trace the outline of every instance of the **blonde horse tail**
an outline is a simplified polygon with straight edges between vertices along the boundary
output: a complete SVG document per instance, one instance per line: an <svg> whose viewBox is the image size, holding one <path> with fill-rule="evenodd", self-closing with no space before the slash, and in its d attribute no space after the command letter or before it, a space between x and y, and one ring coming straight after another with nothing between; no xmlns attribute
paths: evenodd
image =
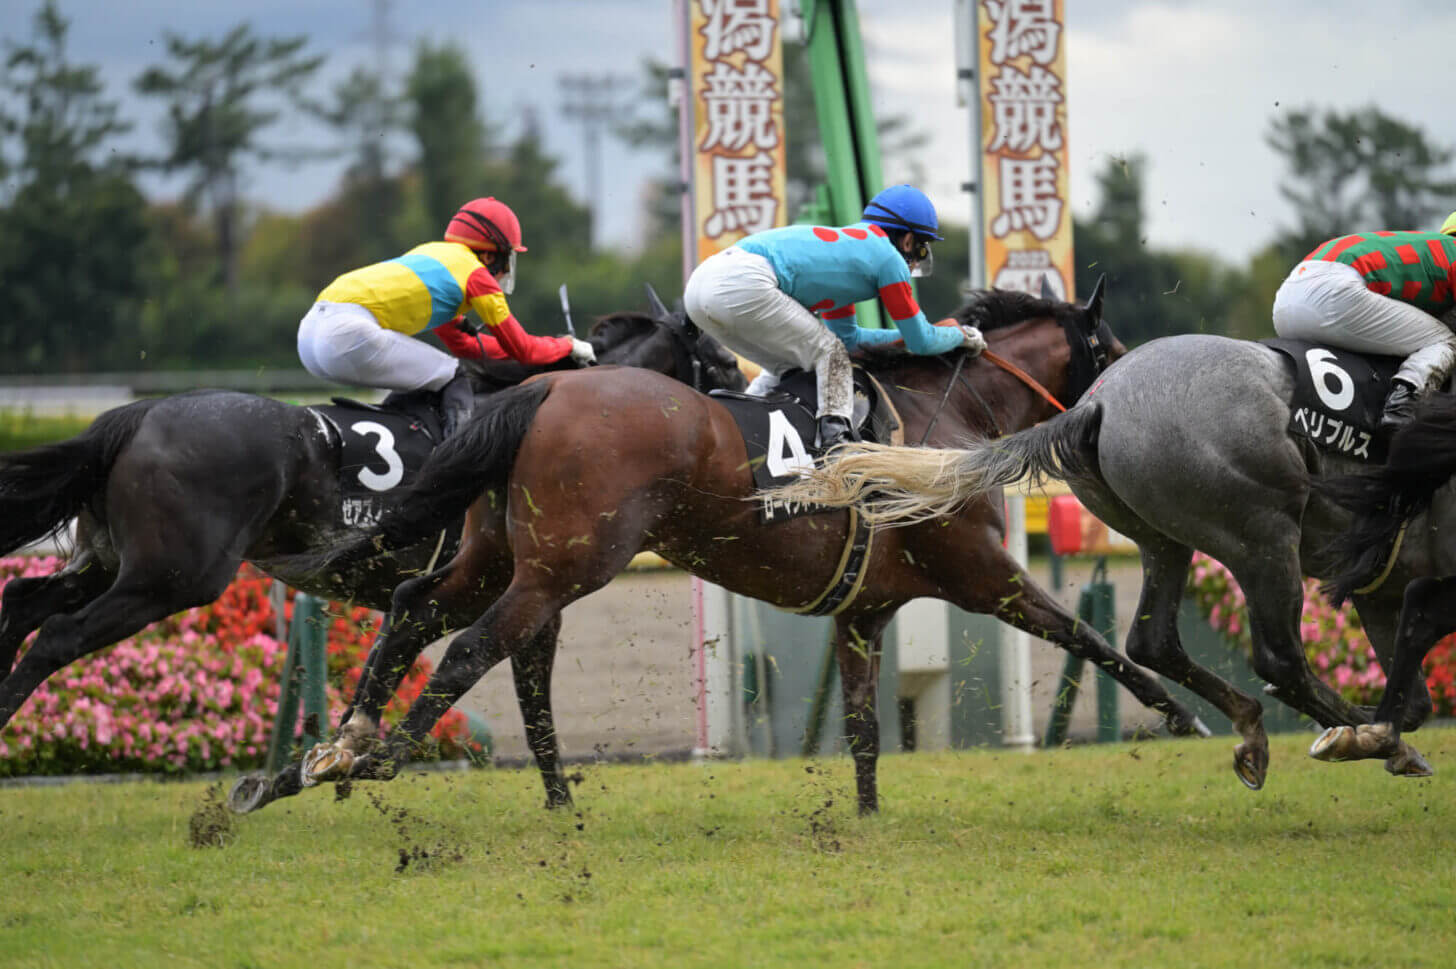
<svg viewBox="0 0 1456 969"><path fill-rule="evenodd" d="M868 521L879 524L904 524L950 514L965 502L1024 479L1037 483L1047 478L1062 479L1095 473L1097 440L1102 414L1099 403L1072 409L1041 425L998 440L974 441L960 449L937 449L861 444L838 447L823 465L772 494L773 499L838 507L859 506Z"/></svg>

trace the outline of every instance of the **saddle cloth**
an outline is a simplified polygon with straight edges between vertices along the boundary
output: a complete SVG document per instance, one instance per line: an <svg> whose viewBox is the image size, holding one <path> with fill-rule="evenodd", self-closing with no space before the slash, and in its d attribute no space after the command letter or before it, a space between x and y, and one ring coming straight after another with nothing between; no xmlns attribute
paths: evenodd
<svg viewBox="0 0 1456 969"><path fill-rule="evenodd" d="M1292 365L1295 378L1289 433L1308 439L1324 452L1371 464L1384 463L1387 449L1386 436L1377 429L1392 378L1401 363L1402 357L1369 355L1299 340L1267 339L1260 342L1280 352Z"/></svg>
<svg viewBox="0 0 1456 969"><path fill-rule="evenodd" d="M763 491L792 481L802 470L811 468L821 452L815 445L817 430L817 384L812 372L793 371L784 376L774 393L760 398L732 391L713 390L710 395L729 410L738 426L748 452L750 468L756 489ZM898 416L876 379L858 367L854 371L854 411L852 423L862 440L884 443L901 443L903 437ZM769 523L829 510L820 506L764 501L759 508L762 522Z"/></svg>
<svg viewBox="0 0 1456 969"><path fill-rule="evenodd" d="M375 526L403 487L412 480L441 437L441 422L430 399L437 395L421 393L391 395L381 406L336 397L332 406L310 407L337 435L339 450L340 523L347 527L366 528Z"/></svg>

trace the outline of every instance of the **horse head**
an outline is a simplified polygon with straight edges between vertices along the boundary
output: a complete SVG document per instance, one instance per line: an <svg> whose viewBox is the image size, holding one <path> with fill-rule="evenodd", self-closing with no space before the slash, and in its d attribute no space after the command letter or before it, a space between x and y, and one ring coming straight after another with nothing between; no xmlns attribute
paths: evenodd
<svg viewBox="0 0 1456 969"><path fill-rule="evenodd" d="M704 333L689 319L681 308L669 311L649 284L647 288L649 313L625 312L602 317L593 326L591 339L602 362L642 367L671 375L703 392L715 389L743 390L747 384L733 353L712 337Z"/></svg>

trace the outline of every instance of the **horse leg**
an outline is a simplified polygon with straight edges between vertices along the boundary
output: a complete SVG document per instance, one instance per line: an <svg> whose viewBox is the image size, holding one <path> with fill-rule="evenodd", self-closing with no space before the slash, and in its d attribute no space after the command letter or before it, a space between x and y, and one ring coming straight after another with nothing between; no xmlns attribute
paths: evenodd
<svg viewBox="0 0 1456 969"><path fill-rule="evenodd" d="M1456 629L1456 575L1440 578L1419 578L1406 586L1394 643L1394 656L1384 693L1371 724L1338 725L1325 730L1310 747L1310 756L1326 762L1384 757L1387 770L1399 776L1429 776L1433 771L1420 755L1400 738L1403 725L1409 722L1411 702L1422 694L1430 701L1422 676L1422 664L1430 649L1442 638Z"/></svg>
<svg viewBox="0 0 1456 969"><path fill-rule="evenodd" d="M1073 616L995 543L987 542L984 547L993 549L998 558L988 565L978 565L975 573L983 578L978 587L960 592L951 601L964 610L992 615L1003 622L1050 642L1078 657L1092 662L1131 692L1139 703L1164 715L1170 734L1209 736L1209 730L1188 707L1169 693L1162 683L1112 648L1098 631ZM1003 583L992 582L992 576L1006 576Z"/></svg>
<svg viewBox="0 0 1456 969"><path fill-rule="evenodd" d="M559 746L555 730L550 694L552 673L562 619L558 611L536 635L511 661L515 689L524 724L526 737L546 790L546 805L547 809L571 805L572 798L560 765Z"/></svg>
<svg viewBox="0 0 1456 969"><path fill-rule="evenodd" d="M835 617L836 653L841 679L844 713L844 737L855 766L858 811L861 816L878 812L878 801L876 772L880 745L877 693L882 634L894 610L883 610L875 613Z"/></svg>
<svg viewBox="0 0 1456 969"><path fill-rule="evenodd" d="M349 776L387 780L420 749L431 730L448 709L502 659L520 654L565 605L541 588L515 582L478 620L455 636L429 682L398 727L387 738L384 751L357 759Z"/></svg>
<svg viewBox="0 0 1456 969"><path fill-rule="evenodd" d="M426 647L456 626L469 620L459 614L475 600L469 581L463 581L464 571L453 561L437 571L402 582L393 596L390 627L371 649L346 715L331 741L317 744L304 755L299 769L302 787L311 787L328 780L339 780L349 775L358 759L375 745L383 711L405 675Z"/></svg>
<svg viewBox="0 0 1456 969"><path fill-rule="evenodd" d="M41 624L38 637L7 679L0 681L0 729L6 725L32 693L53 673L89 654L144 629L147 625L190 607L207 604L220 596L235 575L239 560L226 558L192 574L168 569L156 571L149 567L143 577L137 569L125 566L112 587L73 614L53 614ZM189 577L185 585L176 583L181 576ZM168 577L168 582L158 582L158 576Z"/></svg>
<svg viewBox="0 0 1456 969"><path fill-rule="evenodd" d="M115 580L115 573L108 571L87 552L83 552L62 570L48 576L13 579L5 585L0 602L0 683L10 673L20 646L28 635L52 615L74 611L104 592Z"/></svg>
<svg viewBox="0 0 1456 969"><path fill-rule="evenodd" d="M1236 562L1224 562L1245 593L1253 648L1251 660L1254 672L1270 684L1265 692L1312 718L1322 726L1368 723L1368 716L1312 674L1305 657L1300 632L1300 619L1303 607L1303 583L1295 545L1284 546L1273 540L1258 555Z"/></svg>
<svg viewBox="0 0 1456 969"><path fill-rule="evenodd" d="M1362 626L1388 679L1395 665L1398 646L1397 632L1401 620L1402 606L1393 602L1389 597L1355 596L1353 602ZM1433 714L1434 706L1423 676L1417 676L1412 685L1413 692L1406 696L1400 727L1401 732L1417 730ZM1358 708L1373 720L1379 708L1362 706Z"/></svg>
<svg viewBox="0 0 1456 969"><path fill-rule="evenodd" d="M1241 781L1252 790L1259 790L1265 781L1269 759L1268 740L1262 725L1262 707L1259 701L1192 660L1184 650L1177 628L1177 618L1193 553L1189 547L1145 530L1133 537L1141 551L1143 582L1137 613L1129 632L1126 650L1129 657L1203 697L1228 717L1243 741L1235 747L1233 768Z"/></svg>

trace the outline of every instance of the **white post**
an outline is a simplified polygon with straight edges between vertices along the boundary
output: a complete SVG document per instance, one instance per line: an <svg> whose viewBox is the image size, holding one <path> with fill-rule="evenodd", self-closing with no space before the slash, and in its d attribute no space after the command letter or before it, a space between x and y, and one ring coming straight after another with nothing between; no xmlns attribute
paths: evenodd
<svg viewBox="0 0 1456 969"><path fill-rule="evenodd" d="M958 106L969 107L970 180L962 186L970 194L969 257L969 288L973 290L984 288L986 271L982 236L983 226L981 169L983 154L980 82L978 76L980 50L977 32L978 20L976 0L954 0L954 27L957 77L956 84Z"/></svg>
<svg viewBox="0 0 1456 969"><path fill-rule="evenodd" d="M1026 632L1008 626L1001 640L1001 657L1003 704L1003 741L1005 745L1030 750L1035 747L1036 740L1031 710L1031 672L1029 642ZM1025 495L1018 491L1006 495L1007 542L1009 555L1025 568L1028 556L1025 509Z"/></svg>
<svg viewBox="0 0 1456 969"><path fill-rule="evenodd" d="M693 576L692 589L695 634L692 659L696 677L697 739L693 755L697 758L742 756L746 751L740 743L737 704L739 676L737 650L734 636L731 595L725 590Z"/></svg>
<svg viewBox="0 0 1456 969"><path fill-rule="evenodd" d="M951 690L948 605L939 599L921 598L913 600L901 607L896 614L898 669L898 689L900 697L915 700L916 750L942 750L950 745Z"/></svg>

